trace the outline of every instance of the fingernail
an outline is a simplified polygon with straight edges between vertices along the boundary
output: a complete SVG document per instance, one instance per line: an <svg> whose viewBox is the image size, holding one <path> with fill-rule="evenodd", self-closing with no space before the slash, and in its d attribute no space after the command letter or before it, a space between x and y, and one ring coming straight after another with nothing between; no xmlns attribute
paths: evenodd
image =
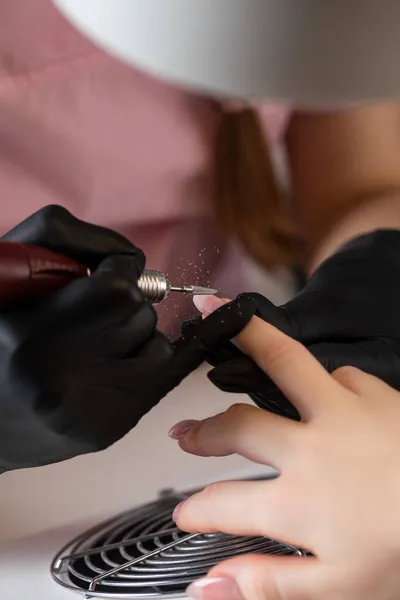
<svg viewBox="0 0 400 600"><path fill-rule="evenodd" d="M215 296L194 296L193 301L196 307L201 313L205 315L209 315L222 306L228 302L227 300L219 298Z"/></svg>
<svg viewBox="0 0 400 600"><path fill-rule="evenodd" d="M172 517L173 522L176 523L176 521L178 518L184 503L186 502L184 501L183 501L176 506L173 512Z"/></svg>
<svg viewBox="0 0 400 600"><path fill-rule="evenodd" d="M195 582L188 587L187 594L194 600L244 600L237 585L233 579L226 577L214 577L216 578L209 577Z"/></svg>
<svg viewBox="0 0 400 600"><path fill-rule="evenodd" d="M168 434L171 439L176 440L181 440L190 429L200 421L196 420L186 420L176 424L169 430Z"/></svg>

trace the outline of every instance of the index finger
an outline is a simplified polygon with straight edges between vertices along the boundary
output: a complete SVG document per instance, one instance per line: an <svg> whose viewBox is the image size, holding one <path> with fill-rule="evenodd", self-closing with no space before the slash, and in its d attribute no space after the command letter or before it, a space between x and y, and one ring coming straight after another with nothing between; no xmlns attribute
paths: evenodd
<svg viewBox="0 0 400 600"><path fill-rule="evenodd" d="M239 347L254 360L257 364L274 382L299 411L303 419L307 420L328 402L337 401L345 392L344 388L332 377L328 373L303 345L284 334L268 323L254 316L249 323L236 338Z"/></svg>

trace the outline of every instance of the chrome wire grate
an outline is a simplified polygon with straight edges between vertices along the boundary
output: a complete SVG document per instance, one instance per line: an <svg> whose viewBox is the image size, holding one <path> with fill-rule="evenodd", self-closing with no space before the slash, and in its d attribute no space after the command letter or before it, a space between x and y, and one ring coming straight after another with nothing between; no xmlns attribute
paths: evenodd
<svg viewBox="0 0 400 600"><path fill-rule="evenodd" d="M170 492L162 494L159 500L124 513L84 533L61 550L52 563L51 572L55 581L74 592L79 592L87 598L137 599L158 598L177 598L185 596L185 590L190 583L206 574L210 568L226 559L245 554L302 555L301 551L293 547L260 537L239 537L222 534L187 534L177 528L171 518L173 510L178 503L194 492L183 494Z"/></svg>

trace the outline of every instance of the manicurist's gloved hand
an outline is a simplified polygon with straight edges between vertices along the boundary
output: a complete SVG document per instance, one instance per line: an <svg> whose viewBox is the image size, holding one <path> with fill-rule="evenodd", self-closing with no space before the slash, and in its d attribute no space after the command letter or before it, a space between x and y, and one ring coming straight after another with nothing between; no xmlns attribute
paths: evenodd
<svg viewBox="0 0 400 600"><path fill-rule="evenodd" d="M49 464L106 448L130 431L142 417L187 375L204 361L209 345L223 343L239 332L254 312L253 299L248 303L251 307L244 316L240 312L228 330L210 326L203 336L188 336L172 344L157 330L157 317L152 305L144 299L136 284L145 264L144 253L115 232L78 220L62 207L52 206L41 210L12 230L2 239L45 247L73 258L91 267L92 277L73 281L65 288L39 301L17 305L0 314L0 459L1 471Z"/></svg>
<svg viewBox="0 0 400 600"><path fill-rule="evenodd" d="M242 298L248 300L252 297L257 306L256 314L288 335L304 344L330 373L342 366L354 366L385 381L400 391L400 232L393 230L381 230L357 238L344 246L321 265L310 278L306 286L293 300L277 308L266 298L257 294L243 294ZM274 412L298 419L298 413L269 379L255 364L232 345L228 344L213 350L208 359L216 368L209 374L210 378L220 389L230 392L248 393L258 405ZM233 316L229 305L218 311L225 320ZM209 301L204 306L205 313Z"/></svg>

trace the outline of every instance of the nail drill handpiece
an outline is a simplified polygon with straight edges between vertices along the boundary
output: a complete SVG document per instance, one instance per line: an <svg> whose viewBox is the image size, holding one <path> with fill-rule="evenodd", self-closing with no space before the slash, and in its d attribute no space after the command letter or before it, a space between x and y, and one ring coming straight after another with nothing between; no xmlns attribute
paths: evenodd
<svg viewBox="0 0 400 600"><path fill-rule="evenodd" d="M0 241L0 309L15 302L37 297L54 292L68 284L75 279L91 276L87 267L70 258L43 248L19 243ZM137 283L139 288L147 299L154 304L162 302L171 293L180 293L194 295L214 295L217 290L192 285L186 286L172 286L165 275L159 271L146 269L142 274Z"/></svg>

